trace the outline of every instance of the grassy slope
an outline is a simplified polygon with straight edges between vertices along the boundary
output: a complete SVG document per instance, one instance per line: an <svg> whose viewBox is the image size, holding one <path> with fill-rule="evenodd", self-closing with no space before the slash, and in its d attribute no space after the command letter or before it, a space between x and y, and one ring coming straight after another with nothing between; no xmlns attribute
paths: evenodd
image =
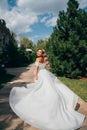
<svg viewBox="0 0 87 130"><path fill-rule="evenodd" d="M57 77L65 84L78 95L83 99L86 101L87 101L87 81L80 79L71 79L63 77Z"/></svg>

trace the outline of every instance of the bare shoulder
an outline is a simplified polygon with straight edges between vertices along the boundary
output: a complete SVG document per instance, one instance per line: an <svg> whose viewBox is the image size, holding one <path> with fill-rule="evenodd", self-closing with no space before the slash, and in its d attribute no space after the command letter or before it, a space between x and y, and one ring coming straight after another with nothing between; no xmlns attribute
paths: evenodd
<svg viewBox="0 0 87 130"><path fill-rule="evenodd" d="M36 61L39 62L40 61L39 58L36 58Z"/></svg>
<svg viewBox="0 0 87 130"><path fill-rule="evenodd" d="M37 63L38 62L42 62L41 63L43 62L43 58L41 57L40 57L36 58Z"/></svg>

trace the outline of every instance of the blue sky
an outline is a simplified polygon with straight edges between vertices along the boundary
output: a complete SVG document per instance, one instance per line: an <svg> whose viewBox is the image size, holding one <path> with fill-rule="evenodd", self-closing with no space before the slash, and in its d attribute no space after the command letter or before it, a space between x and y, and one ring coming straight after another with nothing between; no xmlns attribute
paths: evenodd
<svg viewBox="0 0 87 130"><path fill-rule="evenodd" d="M56 24L56 19L57 21L59 11L64 10L66 10L68 0L0 0L0 19L4 19L6 22L6 24L9 29L17 34L17 38L20 39L20 37L24 36L30 39L35 43L39 40L41 39L45 39L49 37L53 30L53 28ZM79 4L80 4L80 8L87 8L87 0L78 0Z"/></svg>

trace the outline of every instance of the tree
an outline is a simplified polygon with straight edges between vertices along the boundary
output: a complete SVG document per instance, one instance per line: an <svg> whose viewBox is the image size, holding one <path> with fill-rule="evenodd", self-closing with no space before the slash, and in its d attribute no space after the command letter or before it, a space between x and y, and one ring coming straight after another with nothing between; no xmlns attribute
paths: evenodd
<svg viewBox="0 0 87 130"><path fill-rule="evenodd" d="M27 63L32 63L33 61L32 53L31 52L27 52L26 49L33 49L33 42L27 38L26 37L22 37L20 41L20 48L21 58L22 56L21 61Z"/></svg>
<svg viewBox="0 0 87 130"><path fill-rule="evenodd" d="M26 49L27 48L31 48L31 50L33 46L33 42L27 38L26 37L22 37L20 40L20 46L22 46Z"/></svg>
<svg viewBox="0 0 87 130"><path fill-rule="evenodd" d="M53 32L50 39L49 40L47 45L46 43L46 47L49 55L50 61L52 67L52 71L58 75L70 75L73 77L75 77L79 75L83 75L86 76L87 72L87 61L86 63L87 57L87 17L87 12L81 9L79 9L79 5L77 1L78 0L69 0L67 4L68 6L66 12L64 11L60 11L59 13L59 17L57 20L56 26L54 27ZM48 50L49 48L50 52Z"/></svg>
<svg viewBox="0 0 87 130"><path fill-rule="evenodd" d="M36 47L36 49L40 48L44 48L45 50L48 39L44 39L46 40L38 40Z"/></svg>
<svg viewBox="0 0 87 130"><path fill-rule="evenodd" d="M6 47L6 51L5 49L6 53L7 57L8 55L8 61L7 66L12 67L16 67L20 65L20 61L19 57L20 53L19 54L17 42L15 39L15 34L14 33L10 33L9 39L9 43Z"/></svg>
<svg viewBox="0 0 87 130"><path fill-rule="evenodd" d="M35 53L34 58L34 62L36 58L36 53L37 49L40 49L38 48L42 49L46 49L46 45L48 41L48 39L44 39L46 40L39 40L38 39L37 44L36 43L33 47L33 49Z"/></svg>

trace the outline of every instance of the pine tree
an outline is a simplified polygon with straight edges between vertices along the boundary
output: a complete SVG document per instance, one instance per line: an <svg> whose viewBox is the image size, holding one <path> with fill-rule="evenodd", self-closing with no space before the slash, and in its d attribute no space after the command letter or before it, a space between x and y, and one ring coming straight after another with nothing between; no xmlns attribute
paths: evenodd
<svg viewBox="0 0 87 130"><path fill-rule="evenodd" d="M52 71L56 73L58 75L71 75L72 77L76 77L79 75L87 75L87 12L81 9L79 9L79 5L77 1L78 0L69 0L67 4L68 7L67 8L66 12L64 11L60 11L59 13L59 17L57 20L56 26L54 28L53 32L49 41L47 45L47 48L49 48L50 52L48 52L49 56L52 69ZM48 49L46 50L48 51Z"/></svg>

